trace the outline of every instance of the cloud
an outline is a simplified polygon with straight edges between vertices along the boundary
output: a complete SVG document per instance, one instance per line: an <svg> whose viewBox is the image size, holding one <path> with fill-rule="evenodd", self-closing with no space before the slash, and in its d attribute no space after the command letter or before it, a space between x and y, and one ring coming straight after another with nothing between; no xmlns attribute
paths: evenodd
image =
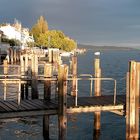
<svg viewBox="0 0 140 140"><path fill-rule="evenodd" d="M127 28L130 29L140 29L140 24L137 24L133 25L128 25Z"/></svg>

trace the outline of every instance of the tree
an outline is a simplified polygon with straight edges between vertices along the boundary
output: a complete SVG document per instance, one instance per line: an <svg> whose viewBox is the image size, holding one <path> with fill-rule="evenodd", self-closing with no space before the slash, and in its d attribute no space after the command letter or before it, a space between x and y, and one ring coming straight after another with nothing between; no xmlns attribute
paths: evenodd
<svg viewBox="0 0 140 140"><path fill-rule="evenodd" d="M3 38L2 38L1 42L9 43L10 46L20 46L21 43L20 40L13 39Z"/></svg>
<svg viewBox="0 0 140 140"><path fill-rule="evenodd" d="M48 26L47 22L43 16L40 16L40 17L37 22L32 28L30 33L33 34L35 41L35 45L38 46L48 47L57 48L62 49L60 50L70 51L76 48L76 42L68 37L66 36L65 35L62 31L58 30L48 30Z"/></svg>
<svg viewBox="0 0 140 140"><path fill-rule="evenodd" d="M68 37L64 35L65 34L61 31L57 30L48 30L50 31L45 32L47 33L41 34L40 35L38 38L37 43L38 41L38 46L49 47L54 48L58 48L62 50L69 51L71 51L75 49L76 47L76 42Z"/></svg>
<svg viewBox="0 0 140 140"><path fill-rule="evenodd" d="M32 28L30 33L33 34L36 44L37 43L38 37L41 35L39 34L46 33L48 30L48 24L44 17L42 16L40 16L38 20L37 21L37 22Z"/></svg>

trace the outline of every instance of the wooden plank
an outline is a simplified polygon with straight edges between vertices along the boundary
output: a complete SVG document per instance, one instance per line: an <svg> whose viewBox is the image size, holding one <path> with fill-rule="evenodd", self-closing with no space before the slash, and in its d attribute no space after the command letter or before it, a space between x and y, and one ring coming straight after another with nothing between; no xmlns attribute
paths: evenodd
<svg viewBox="0 0 140 140"><path fill-rule="evenodd" d="M24 101L20 104L23 105L28 106L30 110L34 110L39 109L37 107L30 104Z"/></svg>
<svg viewBox="0 0 140 140"><path fill-rule="evenodd" d="M112 105L114 106L108 105L110 106L93 106L89 107L85 106L87 107L80 106L82 107L77 107L71 108L73 107L67 108L67 113L82 113L93 112L104 111L119 110L123 110L124 109L124 105L114 105L116 106Z"/></svg>
<svg viewBox="0 0 140 140"><path fill-rule="evenodd" d="M36 109L23 101L21 101L20 107L26 108L24 109L26 110L32 110Z"/></svg>
<svg viewBox="0 0 140 140"><path fill-rule="evenodd" d="M25 100L25 102L37 108L38 109L42 109L42 110L46 108L48 107L44 105L43 106L42 102L40 103L39 104L37 99L36 101L30 100ZM38 103L38 104L37 105L37 103Z"/></svg>
<svg viewBox="0 0 140 140"><path fill-rule="evenodd" d="M9 111L7 112L14 111L6 105L5 105L4 101L0 101L0 106L4 109L6 110L4 111Z"/></svg>
<svg viewBox="0 0 140 140"><path fill-rule="evenodd" d="M17 107L16 107L11 104L11 101L5 101L4 103L7 107L12 109L12 111L17 111L18 110Z"/></svg>
<svg viewBox="0 0 140 140"><path fill-rule="evenodd" d="M2 113L6 111L1 105L0 108L0 113Z"/></svg>
<svg viewBox="0 0 140 140"><path fill-rule="evenodd" d="M35 116L50 115L54 115L58 114L58 110L55 110L51 109L49 110L43 110L29 111L25 111L15 112L1 113L0 115L0 119L13 118L22 117L31 116Z"/></svg>
<svg viewBox="0 0 140 140"><path fill-rule="evenodd" d="M12 101L9 103L16 107L18 111L20 110L24 110L25 112L26 109L19 105L18 105L17 101Z"/></svg>

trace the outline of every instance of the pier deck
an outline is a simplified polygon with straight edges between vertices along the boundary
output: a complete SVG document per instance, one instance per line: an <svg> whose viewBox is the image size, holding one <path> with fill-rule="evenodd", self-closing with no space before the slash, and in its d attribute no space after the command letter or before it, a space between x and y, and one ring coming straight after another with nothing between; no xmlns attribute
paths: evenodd
<svg viewBox="0 0 140 140"><path fill-rule="evenodd" d="M20 105L17 104L17 101L8 101L0 100L0 119L5 118L22 117L26 116L41 115L49 114L52 115L58 114L58 103L54 101L47 101L36 99L32 100L22 100ZM118 95L117 98L116 103L114 106L113 100L113 96L111 95L107 96L91 97L79 97L77 106L75 106L75 103L73 98L68 98L67 101L67 113L75 113L86 112L105 111L109 111L124 110L125 104L125 95Z"/></svg>

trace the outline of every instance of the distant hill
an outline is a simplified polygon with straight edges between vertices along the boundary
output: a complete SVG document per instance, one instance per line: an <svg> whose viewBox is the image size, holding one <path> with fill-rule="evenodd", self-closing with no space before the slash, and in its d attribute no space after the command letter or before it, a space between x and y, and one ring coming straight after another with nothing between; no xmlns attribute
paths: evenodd
<svg viewBox="0 0 140 140"><path fill-rule="evenodd" d="M78 44L78 48L84 48L88 50L92 50L91 49L95 51L99 51L110 50L137 50L137 48L125 47L111 46L93 46L95 45L91 46L93 45L88 45Z"/></svg>

